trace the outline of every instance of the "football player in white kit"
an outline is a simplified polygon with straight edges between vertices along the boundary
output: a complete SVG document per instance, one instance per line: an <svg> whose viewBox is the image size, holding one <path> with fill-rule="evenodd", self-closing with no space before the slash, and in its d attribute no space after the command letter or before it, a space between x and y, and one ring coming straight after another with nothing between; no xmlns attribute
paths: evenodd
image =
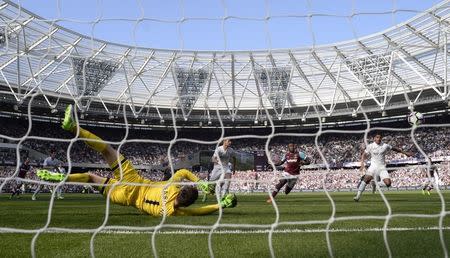
<svg viewBox="0 0 450 258"><path fill-rule="evenodd" d="M426 192L429 196L431 192L431 190L435 187L439 187L440 182L439 177L438 170L437 166L433 164L429 168L429 175L428 172L428 167L426 166L422 168L422 171L424 175L425 179L422 190L422 194L425 195Z"/></svg>
<svg viewBox="0 0 450 258"><path fill-rule="evenodd" d="M224 196L229 193L230 182L231 178L233 172L232 171L235 167L237 155L233 148L230 147L232 142L227 138L223 140L222 145L218 147L212 157L212 161L214 164L210 177L209 181L224 180L221 184L219 195L220 197Z"/></svg>
<svg viewBox="0 0 450 258"><path fill-rule="evenodd" d="M43 168L50 169L52 169L56 171L61 173L65 173L65 169L61 167L62 162L57 159L56 158L56 152L53 150L50 151L50 156L45 159L43 163ZM32 200L34 201L37 199L37 195L39 194L42 189L43 185L39 184L35 190L32 196ZM65 199L62 195L62 191L61 187L59 187L57 193L57 198L60 199Z"/></svg>
<svg viewBox="0 0 450 258"><path fill-rule="evenodd" d="M401 153L409 157L414 153L405 151L401 149L382 142L382 137L381 133L376 133L373 138L373 142L367 146L361 157L361 165L360 169L364 172L364 179L359 186L357 194L353 199L355 201L359 201L364 190L367 184L373 179L378 182L381 180L387 187L391 187L391 180L388 172L386 168L385 157L386 153L391 150ZM371 156L371 162L369 168L365 171L365 160L368 154Z"/></svg>

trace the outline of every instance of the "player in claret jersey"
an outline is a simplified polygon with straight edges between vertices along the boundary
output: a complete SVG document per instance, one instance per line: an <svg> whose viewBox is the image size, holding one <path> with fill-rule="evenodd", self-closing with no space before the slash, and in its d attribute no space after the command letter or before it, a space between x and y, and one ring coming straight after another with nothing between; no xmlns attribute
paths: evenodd
<svg viewBox="0 0 450 258"><path fill-rule="evenodd" d="M12 190L12 195L11 193L10 199L15 196L19 197L20 194L25 192L25 185L21 179L23 179L27 176L26 175L32 168L30 164L30 159L27 157L21 165L19 169L19 172L17 176L19 178L17 178Z"/></svg>
<svg viewBox="0 0 450 258"><path fill-rule="evenodd" d="M285 190L285 195L289 194L294 187L297 181L297 175L299 175L300 169L301 166L310 164L310 159L306 155L306 154L297 150L297 146L292 142L288 144L288 151L285 155L284 159L275 165L280 166L285 163L286 163L284 168L283 177L275 187L275 189L272 193L272 197L275 198L275 197L281 189L282 187L286 185ZM268 204L272 202L272 198L269 197L267 200Z"/></svg>

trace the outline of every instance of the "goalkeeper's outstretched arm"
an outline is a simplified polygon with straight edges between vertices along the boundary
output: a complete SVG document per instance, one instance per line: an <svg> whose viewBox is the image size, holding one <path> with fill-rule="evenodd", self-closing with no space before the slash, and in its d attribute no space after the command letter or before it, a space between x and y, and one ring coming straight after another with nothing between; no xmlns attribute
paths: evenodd
<svg viewBox="0 0 450 258"><path fill-rule="evenodd" d="M197 182L198 184L197 185L199 189L203 192L207 194L211 194L214 190L214 184L209 184L206 182L201 180L194 174L190 171L186 169L181 169L177 171L176 171L174 175L167 181L168 183L173 182L179 182L183 180L184 179L188 180L192 182Z"/></svg>
<svg viewBox="0 0 450 258"><path fill-rule="evenodd" d="M219 210L221 208L219 207L226 208L232 208L236 206L237 204L237 199L236 195L232 194L228 194L222 198L219 204L216 204L204 206L196 208L188 208L182 207L176 208L175 214L173 215L180 216L190 216L207 215L215 212Z"/></svg>

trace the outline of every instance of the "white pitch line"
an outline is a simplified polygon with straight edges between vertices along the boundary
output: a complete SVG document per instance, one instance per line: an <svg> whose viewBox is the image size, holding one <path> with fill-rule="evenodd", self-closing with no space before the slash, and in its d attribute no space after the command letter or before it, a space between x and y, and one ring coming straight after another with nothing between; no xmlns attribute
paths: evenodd
<svg viewBox="0 0 450 258"><path fill-rule="evenodd" d="M269 229L263 230L241 230L217 230L213 231L213 234L267 234L271 231ZM183 235L202 234L210 234L211 230L173 230L169 231L161 231L156 234L178 235L177 234ZM283 230L274 230L273 233L278 234L301 233L323 233L327 232L326 229L287 229ZM328 232L334 233L359 232L383 232L383 228L370 228L364 229L357 228L353 229L332 229L328 230ZM423 227L411 228L402 227L398 228L388 228L387 231L390 232L415 231L436 231L440 229L439 227ZM153 233L153 229L145 232L141 231L121 230L103 230L98 233L103 234L149 234ZM75 232L68 230L55 230L49 229L41 233L86 233L91 233L97 230L94 229L90 230L83 230L83 232ZM15 233L36 233L28 231L26 232L22 232L18 231L0 231L0 234ZM442 230L450 230L450 227L443 227Z"/></svg>
<svg viewBox="0 0 450 258"><path fill-rule="evenodd" d="M265 230L215 230L212 234L267 234L271 230L267 229ZM288 229L284 230L275 230L272 232L278 234L299 233L323 233L327 232L326 229ZM168 231L158 232L158 234L208 234L211 232L208 230L178 230L176 231ZM370 228L366 229L332 229L328 230L328 231L333 233L336 232L382 232L384 228ZM420 227L418 228L388 228L387 232L388 231L432 231L439 230L439 227ZM122 231L118 231L110 230L104 233L108 233L106 234L120 232L120 234L133 234L135 233L142 234L145 232ZM444 227L443 230L450 230L450 227ZM144 233L149 233L148 231Z"/></svg>

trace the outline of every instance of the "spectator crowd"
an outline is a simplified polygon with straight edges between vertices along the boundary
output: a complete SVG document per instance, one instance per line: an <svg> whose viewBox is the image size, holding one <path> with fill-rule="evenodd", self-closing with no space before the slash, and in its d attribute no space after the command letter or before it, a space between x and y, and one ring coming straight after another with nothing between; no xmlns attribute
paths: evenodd
<svg viewBox="0 0 450 258"><path fill-rule="evenodd" d="M361 176L361 172L357 169L322 170L301 170L295 186L294 191L348 191L355 190ZM230 191L247 193L256 192L267 192L273 189L273 187L283 175L278 171L236 171L232 178ZM419 189L423 184L427 178L423 165L414 165L389 169L389 172L393 182L391 188L396 189ZM443 186L450 186L450 163L442 163L437 165L440 183ZM155 170L149 171L139 169L139 173L144 177L154 181L161 181L164 177L164 172ZM8 179L11 183L15 183L11 179L15 172L15 167L0 167L0 182ZM31 170L25 179L29 189L35 188L40 181L37 177L34 170ZM67 183L64 187L66 192L81 192L82 188L80 185ZM97 169L90 172L103 177L112 177L112 171ZM202 179L206 179L208 172L200 172L196 174ZM5 186L2 192L8 192L10 183Z"/></svg>
<svg viewBox="0 0 450 258"><path fill-rule="evenodd" d="M251 153L255 151L265 150L267 141L271 157L279 160L286 151L288 142L293 142L297 144L299 150L305 152L310 159L312 164L325 164L324 159L334 168L341 169L327 170L314 169L310 170L302 170L295 190L354 189L360 176L360 171L353 169L342 169L344 163L359 162L361 154L366 142L372 142L370 132L367 139L364 138L364 131L324 131L319 134L298 134L298 136L278 134L273 137L240 137L233 140L232 147L239 152ZM175 139L173 134L163 131L130 129L126 135L124 129L116 128L87 127L93 132L109 142L137 166L159 166L166 163L170 157L174 163L180 160L190 159L193 155L202 151L214 151L217 141L210 134L198 135L193 131ZM13 121L1 121L2 125L0 129L0 144L13 144L21 146L20 156L28 156L33 150L47 156L51 151L56 151L56 158L67 164L69 156L72 163L97 164L105 164L100 155L86 146L81 140L77 139L71 134L59 128L59 124L54 123L34 122L28 133L28 121L21 120ZM401 149L414 152L415 156L410 158L392 151L387 154L386 159L389 163L423 158L420 149L429 157L433 159L438 159L450 156L450 128L444 127L419 127L412 134L411 130L393 129L382 131L383 141ZM234 191L252 192L257 191L265 191L278 180L280 173L269 171L256 172L257 171L239 171L234 174L232 187ZM421 185L423 180L420 170L417 165L398 167L392 174L394 188L416 187ZM2 147L0 153L0 181L14 174L17 159L16 148ZM442 163L440 167L442 184L446 185L450 182L448 170L448 166ZM147 178L158 180L162 178L161 171L153 170L144 171L140 172ZM106 169L93 171L102 176L111 176ZM42 160L36 160L31 161L37 167L42 164ZM28 180L38 180L33 173L29 173ZM194 139L205 142L190 141L184 139ZM72 188L76 190L78 186L68 186L69 190Z"/></svg>
<svg viewBox="0 0 450 258"><path fill-rule="evenodd" d="M158 165L167 160L169 155L173 161L188 158L200 151L214 151L217 143L202 144L180 139L174 141L171 135L164 131L136 130L129 130L128 137L124 140L125 135L123 130L110 128L87 128L108 141L136 165ZM29 134L25 135L29 124L21 120L14 123L4 123L0 129L0 135L15 138L14 140L0 137L4 143L20 144L21 146L47 155L52 150L56 151L58 160L66 162L68 155L73 163L103 164L103 160L99 154L84 145L81 140L73 140L73 135L62 130L57 124L45 123L34 123ZM293 142L297 144L299 149L307 154L313 164L325 164L320 154L321 152L328 163L335 167L342 167L342 163L359 162L361 152L365 145L364 133L360 131L355 132L347 130L337 133L324 131L319 135L316 143L316 135L304 136L277 136L270 139L269 144L269 151L277 156L281 156L286 150L288 142ZM414 133L412 138L410 130L396 130L382 131L386 143L415 153L415 158L421 158L421 154L417 147L421 148L428 157L435 158L450 156L450 128L444 127L435 127L433 128L418 128ZM251 152L265 149L267 139L253 138L238 138L233 141L232 147L239 152ZM0 164L16 162L16 151L0 149ZM387 161L403 161L409 159L403 155L395 152L389 152L386 157ZM207 139L208 135L197 135L193 131L187 138L212 141L218 139ZM368 143L372 141L369 134Z"/></svg>

